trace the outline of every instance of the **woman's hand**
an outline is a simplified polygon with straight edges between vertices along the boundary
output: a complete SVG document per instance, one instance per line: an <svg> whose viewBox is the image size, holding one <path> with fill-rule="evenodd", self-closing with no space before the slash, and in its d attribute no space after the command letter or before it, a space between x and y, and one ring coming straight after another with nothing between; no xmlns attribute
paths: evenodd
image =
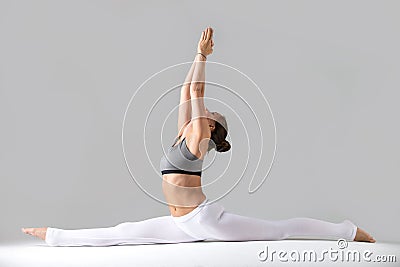
<svg viewBox="0 0 400 267"><path fill-rule="evenodd" d="M213 29L210 27L207 28L207 29L202 32L198 45L197 52L200 53L204 54L206 56L210 55L213 51L213 49L214 43L212 39L213 35Z"/></svg>

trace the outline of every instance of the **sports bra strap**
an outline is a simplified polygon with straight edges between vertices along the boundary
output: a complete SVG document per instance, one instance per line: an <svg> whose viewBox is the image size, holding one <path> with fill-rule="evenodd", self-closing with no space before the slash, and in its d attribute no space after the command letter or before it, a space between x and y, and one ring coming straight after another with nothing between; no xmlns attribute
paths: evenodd
<svg viewBox="0 0 400 267"><path fill-rule="evenodd" d="M179 137L176 137L172 146L172 147L176 145L176 143L180 138L182 136L177 136Z"/></svg>

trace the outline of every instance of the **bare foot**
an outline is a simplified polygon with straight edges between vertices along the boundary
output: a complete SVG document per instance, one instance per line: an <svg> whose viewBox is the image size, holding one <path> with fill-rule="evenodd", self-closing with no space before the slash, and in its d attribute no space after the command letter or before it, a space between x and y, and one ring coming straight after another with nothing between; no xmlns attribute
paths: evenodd
<svg viewBox="0 0 400 267"><path fill-rule="evenodd" d="M27 234L32 235L39 238L43 240L45 240L47 229L47 227L43 227L45 228L24 228L20 229L23 230L21 231Z"/></svg>
<svg viewBox="0 0 400 267"><path fill-rule="evenodd" d="M376 241L372 236L365 231L359 228L357 228L357 232L354 241L368 242L375 243Z"/></svg>

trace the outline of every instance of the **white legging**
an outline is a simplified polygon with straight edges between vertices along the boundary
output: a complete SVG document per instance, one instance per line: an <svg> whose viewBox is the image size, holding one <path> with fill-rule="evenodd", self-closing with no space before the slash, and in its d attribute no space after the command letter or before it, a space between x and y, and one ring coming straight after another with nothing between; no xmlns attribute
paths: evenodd
<svg viewBox="0 0 400 267"><path fill-rule="evenodd" d="M349 241L354 240L357 228L351 221L345 220L340 223L334 223L308 218L295 218L284 220L271 221L238 215L226 212L222 206L216 202L210 203L207 199L188 214L179 217L167 216L158 217L136 222L125 222L112 227L87 229L66 230L48 227L45 240L48 245L53 246L103 246L131 244L178 243L200 241L242 241L265 240L279 240L291 237L329 238L334 239L344 238Z"/></svg>

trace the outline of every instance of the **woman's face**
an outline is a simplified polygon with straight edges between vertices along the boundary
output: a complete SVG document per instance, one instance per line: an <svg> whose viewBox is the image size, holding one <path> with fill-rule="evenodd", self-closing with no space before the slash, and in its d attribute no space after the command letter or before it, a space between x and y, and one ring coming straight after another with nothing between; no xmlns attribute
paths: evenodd
<svg viewBox="0 0 400 267"><path fill-rule="evenodd" d="M210 112L206 107L206 116L208 120L209 126L212 133L215 129L215 120L218 115L218 113L216 112Z"/></svg>

